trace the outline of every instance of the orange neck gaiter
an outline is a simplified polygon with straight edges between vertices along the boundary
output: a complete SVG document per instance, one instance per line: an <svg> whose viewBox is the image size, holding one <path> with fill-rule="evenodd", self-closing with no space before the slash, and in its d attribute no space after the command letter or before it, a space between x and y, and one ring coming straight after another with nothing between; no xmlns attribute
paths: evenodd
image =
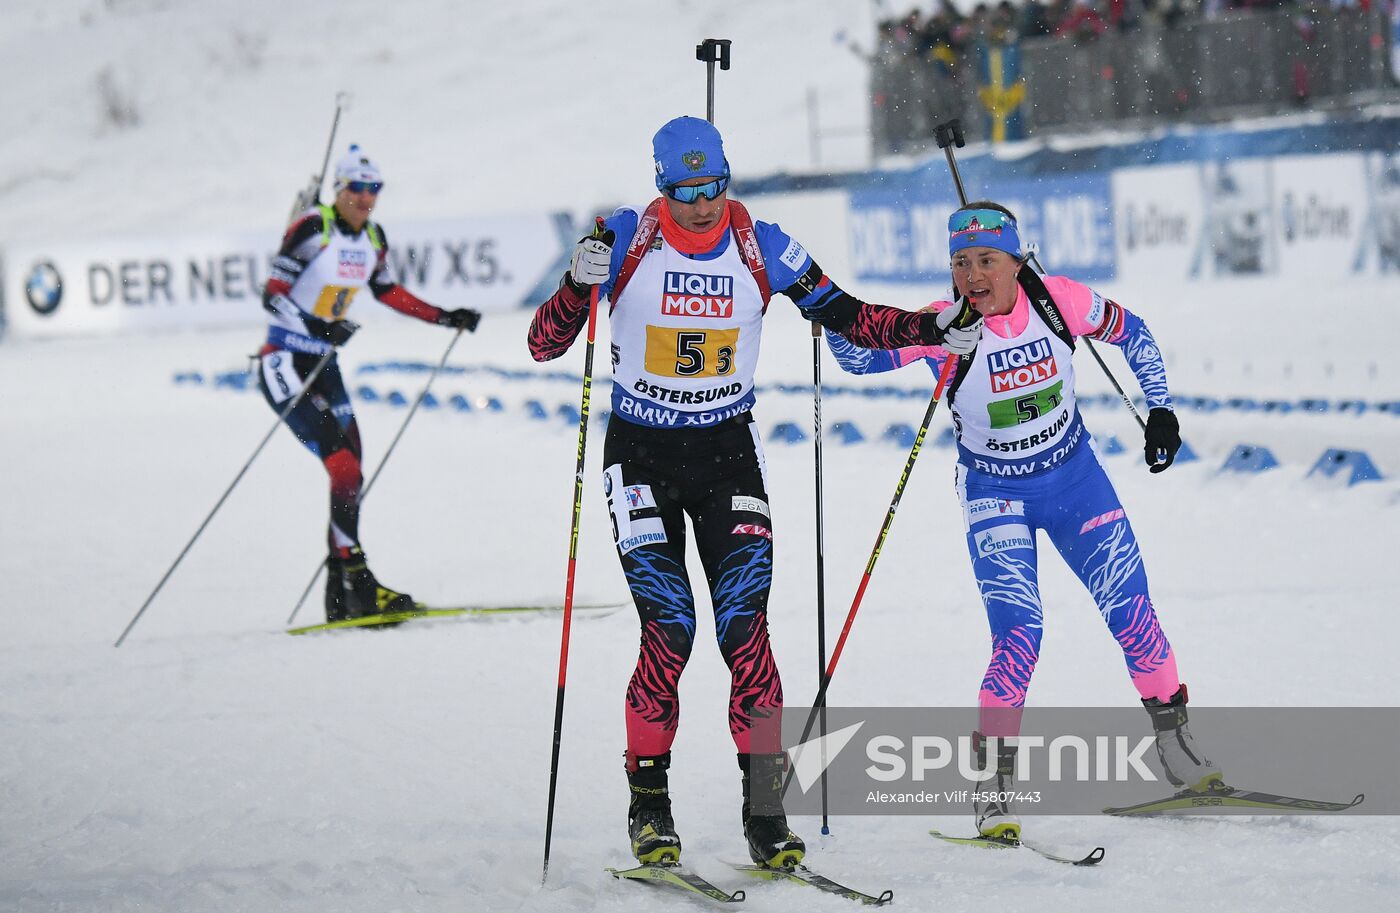
<svg viewBox="0 0 1400 913"><path fill-rule="evenodd" d="M667 243L683 254L694 255L707 253L714 249L722 237L730 228L730 216L727 202L719 223L701 234L685 229L676 222L670 212L669 206L664 201L660 209L660 230Z"/></svg>

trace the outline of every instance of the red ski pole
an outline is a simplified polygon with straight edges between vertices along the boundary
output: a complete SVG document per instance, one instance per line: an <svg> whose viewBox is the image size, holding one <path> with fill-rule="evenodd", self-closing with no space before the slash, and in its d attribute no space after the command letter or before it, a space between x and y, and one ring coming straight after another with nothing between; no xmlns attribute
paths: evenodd
<svg viewBox="0 0 1400 913"><path fill-rule="evenodd" d="M542 883L547 880L556 794L573 604L577 553L583 493L587 433L590 411L592 372L595 347L596 322L599 300L599 285L591 285L590 290L586 353L582 389L571 529L567 567L555 711L542 876ZM602 236L604 222L600 217L596 220L595 236Z"/></svg>
<svg viewBox="0 0 1400 913"><path fill-rule="evenodd" d="M868 562L839 636L821 679L818 692L797 744L807 741L819 713L825 707L828 689L850 633L852 626L895 516L910 475L920 452L930 424L945 389L955 373L959 358L950 353L947 357L920 427L906 462ZM789 780L793 772L790 768L788 775Z"/></svg>

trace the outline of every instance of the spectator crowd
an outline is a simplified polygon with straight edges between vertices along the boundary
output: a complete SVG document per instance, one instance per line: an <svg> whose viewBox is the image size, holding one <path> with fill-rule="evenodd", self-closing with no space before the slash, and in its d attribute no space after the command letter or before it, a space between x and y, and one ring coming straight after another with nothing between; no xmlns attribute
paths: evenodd
<svg viewBox="0 0 1400 913"><path fill-rule="evenodd" d="M977 44L1014 42L1023 39L1053 37L1088 42L1110 31L1127 32L1146 26L1172 28L1197 20L1211 21L1236 11L1289 9L1301 17L1316 18L1333 13L1367 13L1376 5L1390 10L1386 0L1169 0L1024 0L1018 5L1006 0L993 4L979 2L965 15L948 0L936 0L931 12L915 7L900 16L887 16L878 23L878 43L910 57L954 65L959 55Z"/></svg>
<svg viewBox="0 0 1400 913"><path fill-rule="evenodd" d="M1186 38L1171 38L1218 24L1230 28L1253 28L1239 21L1267 11L1257 24L1289 33L1278 45L1280 82L1291 104L1304 105L1319 93L1316 56L1326 53L1327 41L1316 40L1320 29L1364 31L1374 9L1389 19L1398 0L1034 0L979 2L964 14L948 0L939 0L895 14L883 0L874 0L880 13L874 49L868 52L853 43L849 47L872 64L872 100L877 152L896 152L922 145L934 123L955 115L974 122L982 112L977 102L979 54L989 47L1046 48L1065 41L1057 56L1087 58L1105 79L1153 78L1178 85L1157 87L1149 115L1180 115L1203 102L1192 86L1202 61L1176 59L1186 57ZM1127 54L1108 48L1119 35L1138 46ZM1023 54L1020 75L1034 78L1027 63ZM1154 73L1135 72L1144 59ZM972 122L969 136L986 132ZM1210 51L1193 48L1194 54L1209 56Z"/></svg>

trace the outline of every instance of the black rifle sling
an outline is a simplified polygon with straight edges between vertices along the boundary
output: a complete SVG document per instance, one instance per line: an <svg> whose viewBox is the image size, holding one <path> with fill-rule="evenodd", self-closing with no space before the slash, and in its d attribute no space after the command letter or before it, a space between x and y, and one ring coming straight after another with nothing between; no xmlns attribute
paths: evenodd
<svg viewBox="0 0 1400 913"><path fill-rule="evenodd" d="M1075 338L1070 332L1055 302L1038 273L1027 264L1023 264L1018 274L1018 282L1025 291L1031 304L1047 325L1058 338L1073 350L1075 346ZM977 353L973 352L960 356L956 372L945 392L945 399L951 403L955 392L965 378Z"/></svg>

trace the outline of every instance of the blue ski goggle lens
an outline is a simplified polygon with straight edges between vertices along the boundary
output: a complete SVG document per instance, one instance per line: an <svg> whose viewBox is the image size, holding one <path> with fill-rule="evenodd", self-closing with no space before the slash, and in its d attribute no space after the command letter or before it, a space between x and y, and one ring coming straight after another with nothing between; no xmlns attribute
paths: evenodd
<svg viewBox="0 0 1400 913"><path fill-rule="evenodd" d="M1015 228L1015 222L1004 214L996 210L984 209L964 210L953 213L949 220L949 232L954 233L973 230L997 230L1009 225Z"/></svg>
<svg viewBox="0 0 1400 913"><path fill-rule="evenodd" d="M1016 221L1000 211L991 209L956 210L948 220L950 256L967 247L988 247L1001 250L1014 256L1021 256L1019 233Z"/></svg>
<svg viewBox="0 0 1400 913"><path fill-rule="evenodd" d="M682 203L694 203L701 195L707 200L714 200L726 190L730 180L728 175L700 185L673 185L664 189L664 193L672 199Z"/></svg>
<svg viewBox="0 0 1400 913"><path fill-rule="evenodd" d="M352 181L346 185L347 189L354 193L362 193L367 192L377 195L381 190L383 186L383 182Z"/></svg>

